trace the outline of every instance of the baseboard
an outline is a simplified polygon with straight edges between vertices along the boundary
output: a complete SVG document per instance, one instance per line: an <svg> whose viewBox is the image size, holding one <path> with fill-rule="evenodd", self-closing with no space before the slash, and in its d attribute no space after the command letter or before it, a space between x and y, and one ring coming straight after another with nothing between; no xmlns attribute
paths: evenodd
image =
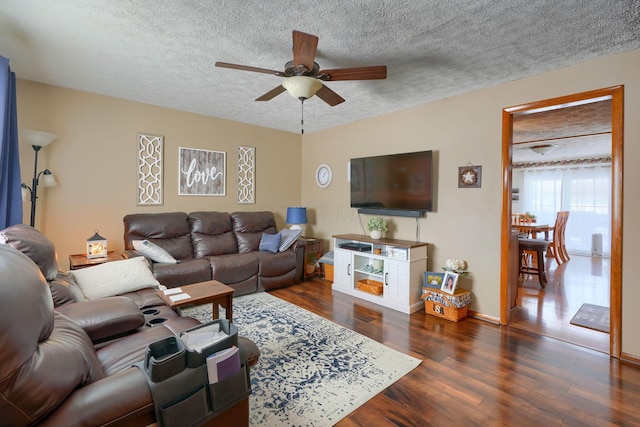
<svg viewBox="0 0 640 427"><path fill-rule="evenodd" d="M471 317L484 321L498 325L500 325L500 323L499 318L476 312L472 310L468 310L468 317Z"/></svg>
<svg viewBox="0 0 640 427"><path fill-rule="evenodd" d="M640 365L640 357L638 356L623 352L621 354L621 360L629 362Z"/></svg>

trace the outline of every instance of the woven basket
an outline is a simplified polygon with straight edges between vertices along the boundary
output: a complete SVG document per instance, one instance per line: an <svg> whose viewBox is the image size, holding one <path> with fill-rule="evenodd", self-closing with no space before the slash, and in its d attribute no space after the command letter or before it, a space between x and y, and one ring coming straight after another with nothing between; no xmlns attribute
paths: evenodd
<svg viewBox="0 0 640 427"><path fill-rule="evenodd" d="M455 322L457 322L468 315L468 305L457 308L447 295L439 292L426 291L422 296L422 298L425 302L425 312L428 314L443 318Z"/></svg>
<svg viewBox="0 0 640 427"><path fill-rule="evenodd" d="M383 283L374 280L368 279L364 279L357 282L357 289L373 294L378 295L383 295Z"/></svg>

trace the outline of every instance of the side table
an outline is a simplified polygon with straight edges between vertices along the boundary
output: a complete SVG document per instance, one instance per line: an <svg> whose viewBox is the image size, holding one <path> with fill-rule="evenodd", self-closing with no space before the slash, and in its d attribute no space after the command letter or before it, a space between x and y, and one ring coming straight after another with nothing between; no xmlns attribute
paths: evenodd
<svg viewBox="0 0 640 427"><path fill-rule="evenodd" d="M87 258L86 254L77 254L69 255L69 260L70 270L75 270L79 269L93 266L113 261L122 260L124 259L121 254L117 253L114 251L108 251L107 257L99 258Z"/></svg>
<svg viewBox="0 0 640 427"><path fill-rule="evenodd" d="M162 291L156 292L159 297L172 308L179 310L182 307L190 305L200 305L210 303L212 304L212 317L215 321L219 316L219 305L225 308L226 317L231 323L233 319L232 310L232 301L234 289L216 280L212 280L193 284L180 286L182 292L177 294L167 295ZM183 294L188 294L190 298L175 300L171 298Z"/></svg>
<svg viewBox="0 0 640 427"><path fill-rule="evenodd" d="M316 276L320 274L320 268L316 266L318 260L322 257L323 243L322 239L306 237L302 237L306 242L304 254L304 271L303 280L307 281L306 280L312 277Z"/></svg>

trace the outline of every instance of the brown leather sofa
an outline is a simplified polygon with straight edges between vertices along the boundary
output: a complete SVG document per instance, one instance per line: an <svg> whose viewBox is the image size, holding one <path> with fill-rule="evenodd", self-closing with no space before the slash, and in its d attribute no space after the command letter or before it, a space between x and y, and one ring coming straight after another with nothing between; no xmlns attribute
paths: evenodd
<svg viewBox="0 0 640 427"><path fill-rule="evenodd" d="M276 253L258 250L263 233L276 234L277 230L273 212L261 211L257 212L195 212L188 214L182 212L126 215L123 219L124 231L125 257L139 256L133 245L134 240L148 240L163 248L180 263L152 263L152 270L157 280L168 288L209 280L217 280L235 289L234 296L289 286L302 279L303 275L305 241L299 238L290 249Z"/></svg>
<svg viewBox="0 0 640 427"><path fill-rule="evenodd" d="M179 317L156 296L154 289L144 289L119 296L87 301L71 276L59 270L54 246L47 238L32 227L20 224L0 230L0 282L0 410L0 426L26 426L30 425L55 426L93 425L144 426L156 421L156 409L145 374L133 364L143 361L148 346L199 324L196 319ZM248 420L248 407L245 399L213 419ZM259 350L250 340L240 337L237 341L244 359L250 367L258 360ZM164 321L151 328L149 320L162 317ZM182 391L176 390L178 400Z"/></svg>

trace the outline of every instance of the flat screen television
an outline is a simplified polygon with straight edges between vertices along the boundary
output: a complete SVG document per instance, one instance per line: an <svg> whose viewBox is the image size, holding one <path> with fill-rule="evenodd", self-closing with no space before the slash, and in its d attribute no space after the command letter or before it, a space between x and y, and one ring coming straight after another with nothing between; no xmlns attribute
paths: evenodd
<svg viewBox="0 0 640 427"><path fill-rule="evenodd" d="M416 152L350 159L351 207L358 208L416 211L425 212L433 209L432 151Z"/></svg>

